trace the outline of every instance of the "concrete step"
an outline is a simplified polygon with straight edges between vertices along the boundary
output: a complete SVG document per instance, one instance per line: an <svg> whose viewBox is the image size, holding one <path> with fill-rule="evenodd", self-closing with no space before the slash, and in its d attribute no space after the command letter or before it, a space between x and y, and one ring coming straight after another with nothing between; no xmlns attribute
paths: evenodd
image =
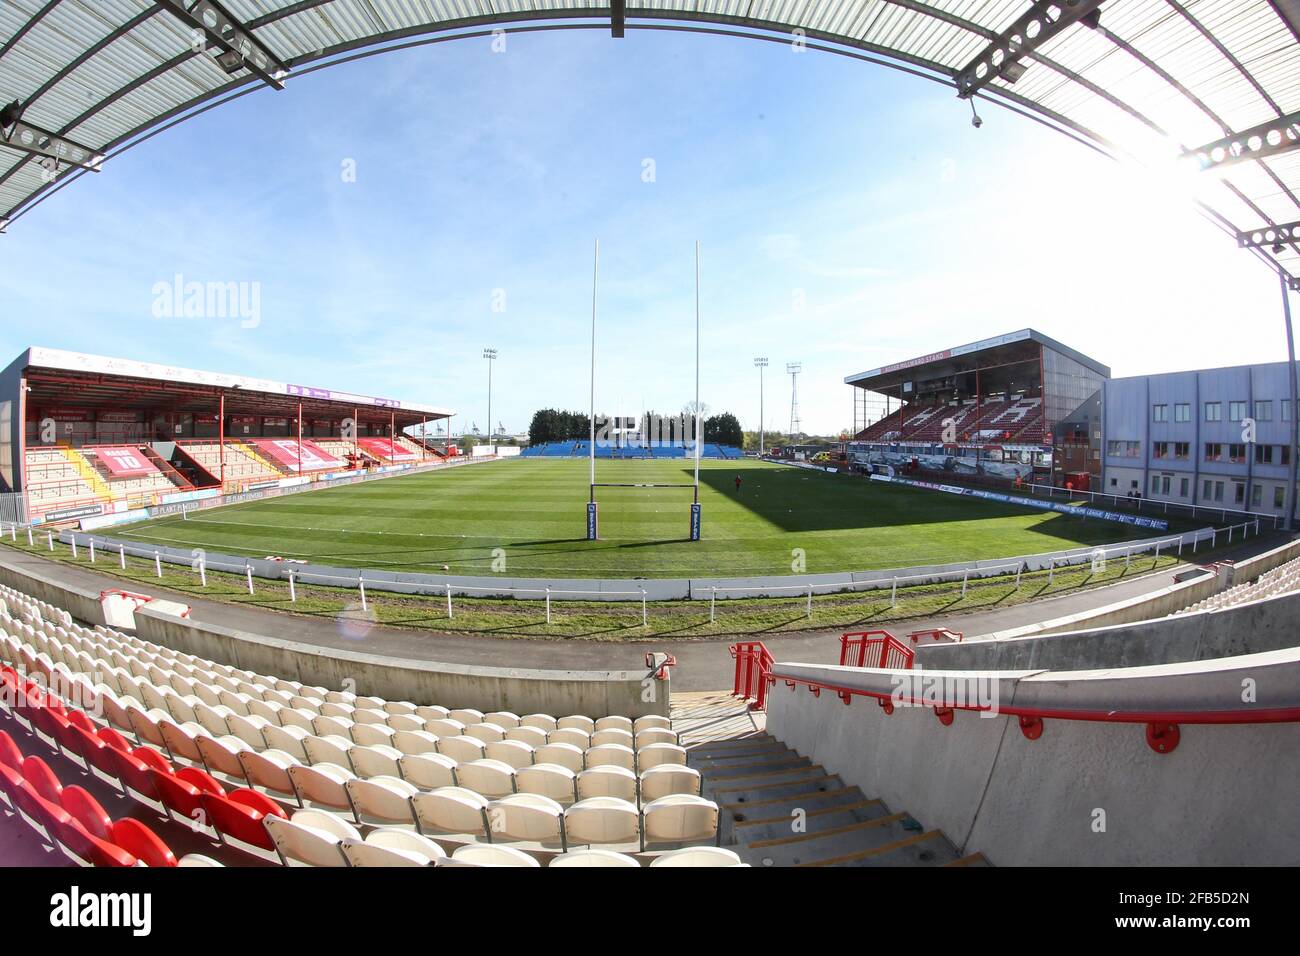
<svg viewBox="0 0 1300 956"><path fill-rule="evenodd" d="M845 849L838 850L835 855L797 864L803 866L865 867L912 866L941 866L958 860L958 853L941 831L931 830L913 834L877 847L866 847L857 850Z"/></svg>
<svg viewBox="0 0 1300 956"><path fill-rule="evenodd" d="M782 745L774 745L761 748L747 748L746 750L712 755L697 755L692 751L687 751L687 765L701 770L701 772L719 770L723 768L791 756L798 756L797 752Z"/></svg>
<svg viewBox="0 0 1300 956"><path fill-rule="evenodd" d="M783 784L798 783L826 777L824 768L816 765L800 765L767 771L744 771L737 775L705 776L703 784L703 795L715 800L721 796L725 802L732 802L735 798L729 795Z"/></svg>
<svg viewBox="0 0 1300 956"><path fill-rule="evenodd" d="M716 801L721 806L740 807L761 802L796 797L805 797L845 789L842 781L835 775L826 775L821 768L816 768L816 773L783 780L771 780L754 784L746 784L725 788L710 788L706 777L704 797Z"/></svg>
<svg viewBox="0 0 1300 956"><path fill-rule="evenodd" d="M781 752L759 753L749 757L741 757L736 760L723 762L687 763L710 780L724 780L761 774L768 770L784 770L790 767L802 767L811 766L812 761L791 750L781 750Z"/></svg>
<svg viewBox="0 0 1300 956"><path fill-rule="evenodd" d="M770 810L779 808L762 808L751 813L741 812L742 820L731 819L727 829L735 843L746 845L797 835L800 831L794 829L796 823L801 823L802 831L809 834L825 832L880 818L889 815L880 801L862 798L860 792L855 789L849 791L847 797L827 805L809 807L805 805L808 801L792 800L786 802L786 812L773 814ZM802 817L795 817L795 810L803 810Z"/></svg>
<svg viewBox="0 0 1300 956"><path fill-rule="evenodd" d="M990 867L992 866L982 853L977 852L943 864L946 867Z"/></svg>
<svg viewBox="0 0 1300 956"><path fill-rule="evenodd" d="M839 787L828 790L807 790L796 795L755 801L751 803L720 803L719 825L720 843L735 844L739 839L737 823L760 824L789 824L792 811L797 808L805 810L808 814L823 813L828 810L841 810L863 799L860 791L853 787Z"/></svg>
<svg viewBox="0 0 1300 956"><path fill-rule="evenodd" d="M736 847L737 852L747 851L757 856L764 866L798 866L832 859L889 846L918 832L907 828L916 824L906 813L897 813L802 834L791 834L788 827L783 834L772 838L749 841Z"/></svg>
<svg viewBox="0 0 1300 956"><path fill-rule="evenodd" d="M766 734L757 734L748 737L709 741L692 746L688 748L688 755L704 757L741 754L747 752L752 752L755 748L772 747L786 748L785 744Z"/></svg>

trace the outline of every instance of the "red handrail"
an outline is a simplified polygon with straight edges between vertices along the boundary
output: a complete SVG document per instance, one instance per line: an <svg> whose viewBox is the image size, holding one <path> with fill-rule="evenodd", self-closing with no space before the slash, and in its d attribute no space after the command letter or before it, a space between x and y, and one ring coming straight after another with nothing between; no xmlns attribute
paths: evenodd
<svg viewBox="0 0 1300 956"><path fill-rule="evenodd" d="M875 667L893 669L909 669L913 667L914 651L887 630L873 630L864 632L850 632L841 635L840 666Z"/></svg>
<svg viewBox="0 0 1300 956"><path fill-rule="evenodd" d="M765 710L771 668L774 660L762 642L742 642L730 646L729 651L736 662L733 686L733 695L752 701L750 710Z"/></svg>

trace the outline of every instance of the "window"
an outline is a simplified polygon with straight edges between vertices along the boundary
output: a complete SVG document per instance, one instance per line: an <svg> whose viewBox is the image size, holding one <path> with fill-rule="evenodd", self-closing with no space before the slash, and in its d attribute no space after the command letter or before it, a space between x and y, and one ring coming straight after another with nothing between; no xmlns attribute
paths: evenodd
<svg viewBox="0 0 1300 956"><path fill-rule="evenodd" d="M1291 449L1290 445L1279 446L1280 454L1280 464L1283 466L1289 466L1291 462Z"/></svg>
<svg viewBox="0 0 1300 956"><path fill-rule="evenodd" d="M1175 405L1175 422L1190 422L1190 403L1179 403Z"/></svg>
<svg viewBox="0 0 1300 956"><path fill-rule="evenodd" d="M1255 419L1261 422L1268 421L1272 421L1272 400L1255 401Z"/></svg>
<svg viewBox="0 0 1300 956"><path fill-rule="evenodd" d="M1273 464L1274 460L1274 446L1270 445L1256 445L1255 450L1255 460L1256 464Z"/></svg>
<svg viewBox="0 0 1300 956"><path fill-rule="evenodd" d="M1169 442L1155 442L1153 446L1153 458L1160 459L1168 457L1169 449Z"/></svg>
<svg viewBox="0 0 1300 956"><path fill-rule="evenodd" d="M1110 480L1110 485L1113 487L1117 487L1117 478L1113 477Z"/></svg>
<svg viewBox="0 0 1300 956"><path fill-rule="evenodd" d="M1234 503L1238 505L1244 504L1245 498L1245 484L1241 482L1234 482Z"/></svg>
<svg viewBox="0 0 1300 956"><path fill-rule="evenodd" d="M1139 457L1141 442L1112 440L1107 442L1107 456L1114 457L1134 458Z"/></svg>
<svg viewBox="0 0 1300 956"><path fill-rule="evenodd" d="M1229 460L1233 463L1244 463L1246 460L1246 445L1241 443L1234 443L1229 445Z"/></svg>
<svg viewBox="0 0 1300 956"><path fill-rule="evenodd" d="M1190 442L1176 442L1174 445L1174 458L1186 460L1190 457Z"/></svg>
<svg viewBox="0 0 1300 956"><path fill-rule="evenodd" d="M1222 460L1223 454L1223 448L1222 444L1216 443L1205 443L1205 451L1204 460L1208 462L1214 462Z"/></svg>
<svg viewBox="0 0 1300 956"><path fill-rule="evenodd" d="M1274 486L1274 500L1273 507L1276 509L1283 509L1285 505L1285 488L1282 486Z"/></svg>
<svg viewBox="0 0 1300 956"><path fill-rule="evenodd" d="M1257 484L1252 487L1251 502L1251 508L1259 508L1262 503L1262 486Z"/></svg>
<svg viewBox="0 0 1300 956"><path fill-rule="evenodd" d="M1152 495L1158 494L1160 490L1161 480L1161 476L1152 474L1151 479L1151 487L1150 491Z"/></svg>
<svg viewBox="0 0 1300 956"><path fill-rule="evenodd" d="M1217 402L1207 402L1204 407L1205 421L1210 422L1214 422L1221 421L1221 403Z"/></svg>
<svg viewBox="0 0 1300 956"><path fill-rule="evenodd" d="M1202 499L1205 501L1212 501L1212 482L1208 479L1203 482Z"/></svg>
<svg viewBox="0 0 1300 956"><path fill-rule="evenodd" d="M1216 481L1214 484L1214 500L1218 502L1222 502L1224 493L1224 482L1220 481Z"/></svg>
<svg viewBox="0 0 1300 956"><path fill-rule="evenodd" d="M1155 404L1153 407L1153 422L1168 422L1168 406L1165 404Z"/></svg>
<svg viewBox="0 0 1300 956"><path fill-rule="evenodd" d="M1281 421L1291 421L1291 403L1290 399L1284 399L1280 401L1281 409Z"/></svg>
<svg viewBox="0 0 1300 956"><path fill-rule="evenodd" d="M1239 422L1246 417L1246 403L1242 401L1229 402L1229 420L1232 422Z"/></svg>
<svg viewBox="0 0 1300 956"><path fill-rule="evenodd" d="M1189 491L1189 479L1185 477L1180 480L1180 484L1179 497L1184 498L1188 497Z"/></svg>

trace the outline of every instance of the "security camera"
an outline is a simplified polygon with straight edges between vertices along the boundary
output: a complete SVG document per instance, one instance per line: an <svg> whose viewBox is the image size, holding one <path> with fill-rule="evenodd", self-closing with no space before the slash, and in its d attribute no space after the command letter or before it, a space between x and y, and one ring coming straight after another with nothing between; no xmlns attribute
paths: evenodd
<svg viewBox="0 0 1300 956"><path fill-rule="evenodd" d="M974 128L978 129L978 128L982 127L982 120L977 114L973 115L971 122Z"/></svg>

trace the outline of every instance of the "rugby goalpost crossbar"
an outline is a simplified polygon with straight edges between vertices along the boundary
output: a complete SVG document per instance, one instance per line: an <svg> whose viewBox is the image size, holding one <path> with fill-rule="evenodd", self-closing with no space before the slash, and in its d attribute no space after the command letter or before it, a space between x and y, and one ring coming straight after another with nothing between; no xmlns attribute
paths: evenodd
<svg viewBox="0 0 1300 956"><path fill-rule="evenodd" d="M699 398L700 368L700 241L695 242L695 388L693 444L694 448L694 482L689 484L643 483L600 483L596 482L595 418L596 321L597 317L600 244L596 238L594 250L591 338L590 400L589 423L589 455L590 469L589 500L587 504L587 540L598 540L598 505L595 488L692 489L693 499L690 508L689 541L699 541L701 536L701 508L699 500L699 476L701 452L703 443L702 420Z"/></svg>

